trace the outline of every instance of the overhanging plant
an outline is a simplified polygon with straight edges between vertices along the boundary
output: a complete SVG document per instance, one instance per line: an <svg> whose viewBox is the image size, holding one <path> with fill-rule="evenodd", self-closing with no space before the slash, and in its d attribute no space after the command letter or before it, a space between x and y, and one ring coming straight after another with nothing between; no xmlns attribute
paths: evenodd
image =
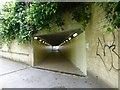
<svg viewBox="0 0 120 90"><path fill-rule="evenodd" d="M112 32L116 29L118 30L119 27L120 29L120 2L106 2L98 4L102 7L105 12L105 17L108 21L110 24L102 26L104 27L102 28L107 28L107 31ZM110 27L111 26L113 27Z"/></svg>
<svg viewBox="0 0 120 90"><path fill-rule="evenodd" d="M2 14L8 14L4 16L2 16L2 29L0 34L0 38L1 36L3 42L8 42L9 45L15 39L20 43L30 42L32 37L40 30L48 29L49 30L51 29L50 25L53 21L60 27L65 24L63 19L62 17L62 13L66 12L64 11L69 11L72 15L74 20L75 20L82 23L83 27L86 27L90 18L90 4L88 3L68 3L50 2L51 3L45 2L38 2L40 3L34 2L18 2L12 3L14 2L9 2L5 4L2 10ZM65 4L66 8L64 6Z"/></svg>

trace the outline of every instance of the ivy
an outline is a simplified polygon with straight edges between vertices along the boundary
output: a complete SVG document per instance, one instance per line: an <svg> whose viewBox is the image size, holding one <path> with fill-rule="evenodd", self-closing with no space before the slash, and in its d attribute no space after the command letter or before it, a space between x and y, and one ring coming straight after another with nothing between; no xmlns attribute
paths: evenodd
<svg viewBox="0 0 120 90"><path fill-rule="evenodd" d="M109 21L112 26L112 28L108 26L110 25L105 25L107 26L107 31L113 32L111 31L113 31L117 28L120 28L120 2L107 2L109 3L105 2L107 3L100 3L100 5L103 9L105 12L105 18ZM105 26L102 27L106 28Z"/></svg>
<svg viewBox="0 0 120 90"><path fill-rule="evenodd" d="M63 30L62 25L65 25L63 17L62 19L62 14L67 11L69 11L71 15L72 13L73 18L72 19L76 20L78 22L82 23L83 27L85 28L87 25L89 21L90 17L90 4L88 3L69 3L49 2L51 3L45 2L38 2L40 3L34 2L9 2L5 4L2 10L2 29L0 34L0 38L1 36L3 42L8 42L9 45L15 38L19 43L23 43L30 42L32 37L39 31L42 30L46 29L51 30L50 24L54 23Z"/></svg>
<svg viewBox="0 0 120 90"><path fill-rule="evenodd" d="M91 15L91 8L90 10L92 3L79 3L79 5L75 8L74 8L69 12L72 14L73 18L72 19L76 20L76 21L81 23L81 25L82 23L84 30L87 25L90 19Z"/></svg>
<svg viewBox="0 0 120 90"><path fill-rule="evenodd" d="M57 7L56 3L30 3L20 2L16 2L14 8L13 6L11 10L10 7L11 9L10 5L12 4L9 4L9 6L4 5L3 11L6 12L6 11L10 14L8 18L3 17L2 26L3 29L2 30L1 36L3 39L3 41L11 41L15 39L20 43L25 43L26 41L30 41L34 34L35 34L40 30L47 28L50 28L49 24L50 24L55 13L56 13Z"/></svg>
<svg viewBox="0 0 120 90"><path fill-rule="evenodd" d="M0 34L0 38L3 40L0 40L0 42L6 42L9 44L15 39L20 43L30 42L32 37L39 31L42 30L46 29L51 30L50 24L54 23L63 30L62 25L64 25L65 24L62 15L64 12L68 12L72 15L72 19L75 20L81 24L82 24L84 30L89 22L91 15L91 7L92 3L85 3L81 2L77 3L63 2L62 3L58 2L49 2L51 3L45 2L39 2L41 3L33 2L11 2L7 2L3 7L1 14L2 14L2 24ZM104 25L103 28L107 28L107 31L112 32L117 28L120 28L120 2L106 2L102 3L99 3L99 4L103 9L105 12L105 18L109 21L111 25ZM112 27L109 26L113 25L112 26Z"/></svg>

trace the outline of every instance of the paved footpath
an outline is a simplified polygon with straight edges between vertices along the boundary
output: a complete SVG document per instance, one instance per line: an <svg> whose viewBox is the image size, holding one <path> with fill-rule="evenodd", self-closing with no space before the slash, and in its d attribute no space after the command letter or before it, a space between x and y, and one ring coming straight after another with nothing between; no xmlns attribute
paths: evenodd
<svg viewBox="0 0 120 90"><path fill-rule="evenodd" d="M43 70L38 69L34 68L33 68L22 63L11 61L6 59L0 58L0 88L58 88L56 87L61 88L59 87L64 88L101 88L99 87L101 86L97 85L91 81L86 77L80 77L66 74L55 72Z"/></svg>

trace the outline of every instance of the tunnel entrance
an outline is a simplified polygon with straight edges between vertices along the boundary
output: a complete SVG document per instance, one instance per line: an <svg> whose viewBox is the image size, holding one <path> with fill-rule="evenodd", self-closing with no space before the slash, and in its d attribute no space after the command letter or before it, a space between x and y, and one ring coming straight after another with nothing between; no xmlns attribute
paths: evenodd
<svg viewBox="0 0 120 90"><path fill-rule="evenodd" d="M34 38L34 64L36 68L38 68L52 71L66 73L78 75L83 76L85 75L84 72L83 73L78 66L73 63L70 57L71 57L70 52L66 52L65 53L63 49L63 46L67 45L70 48L67 44L71 43L72 40L78 36L76 35L82 34L80 33L84 32L79 29L75 30L63 32L58 33L54 34L48 34L36 36ZM67 50L67 46L66 48L65 46L64 49L65 47L66 49L65 51L69 51L70 50Z"/></svg>

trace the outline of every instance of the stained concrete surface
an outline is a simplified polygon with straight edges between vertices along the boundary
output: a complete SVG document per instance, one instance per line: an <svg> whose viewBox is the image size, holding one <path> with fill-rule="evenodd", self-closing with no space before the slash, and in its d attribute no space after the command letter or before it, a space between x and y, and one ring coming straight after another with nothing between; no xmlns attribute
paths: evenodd
<svg viewBox="0 0 120 90"><path fill-rule="evenodd" d="M74 74L79 74L77 75L86 76L79 70L81 69L79 69L73 65L70 61L63 56L60 52L57 52L53 51L55 52L50 52L46 57L45 59L40 62L40 63L35 66L36 67L45 69L58 71L63 72Z"/></svg>
<svg viewBox="0 0 120 90"><path fill-rule="evenodd" d="M74 88L99 88L100 86L96 84L94 83L96 82L92 82L86 77L81 77L65 74L58 73L49 71L42 70L33 68L26 65L22 63L10 61L2 58L0 58L0 88L52 88L57 87Z"/></svg>

